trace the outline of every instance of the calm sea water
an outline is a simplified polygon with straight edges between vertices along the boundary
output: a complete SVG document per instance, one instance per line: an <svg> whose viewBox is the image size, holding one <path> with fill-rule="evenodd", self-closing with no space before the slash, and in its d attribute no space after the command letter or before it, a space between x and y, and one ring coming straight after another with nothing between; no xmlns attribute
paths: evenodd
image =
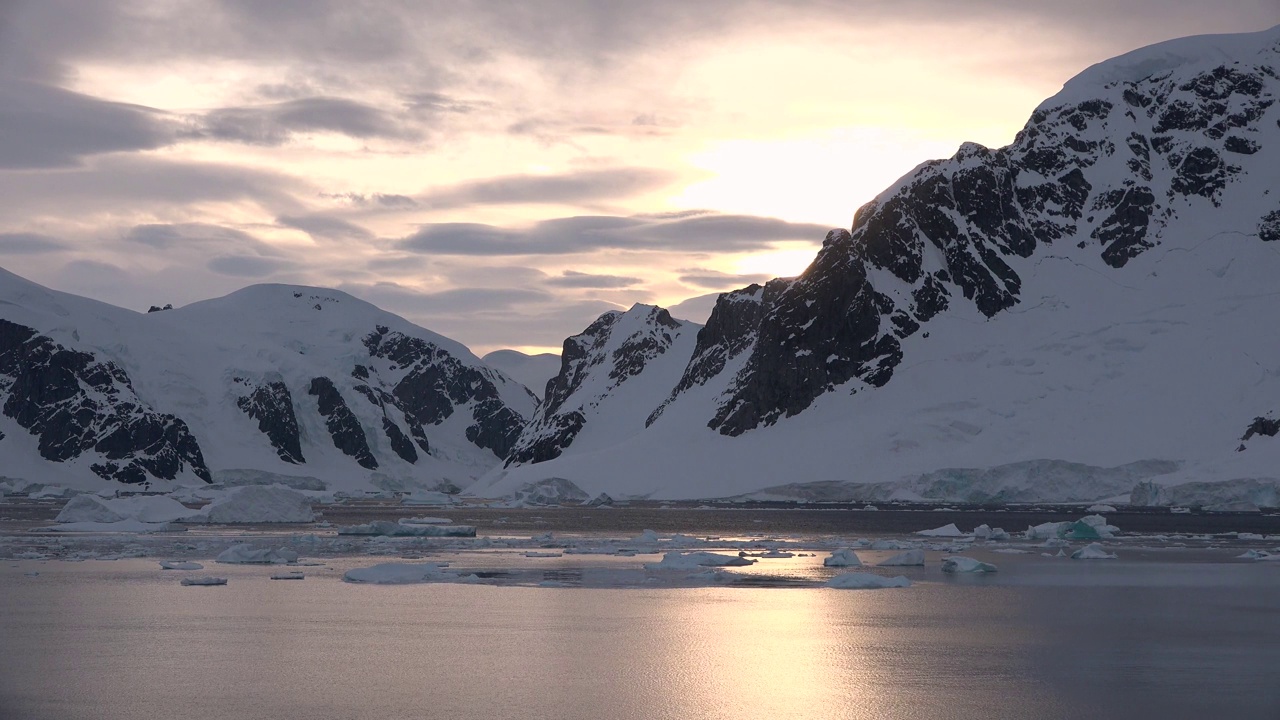
<svg viewBox="0 0 1280 720"><path fill-rule="evenodd" d="M1205 562L1197 555L1157 554L1139 561L1077 562L1005 555L995 576L948 578L932 567L904 570L916 583L906 590L844 591L810 587L566 588L445 584L372 587L341 582L343 570L376 562L368 558L333 557L302 581L271 581L271 568L206 564L206 572L231 579L226 587L181 587L178 573L160 570L153 559L106 562L4 562L0 570L0 717L28 720L217 719L562 718L566 719L831 718L1280 718L1280 564ZM625 562L565 556L541 561L495 556L486 562L546 568L547 577L572 579L581 563ZM801 578L822 572L818 558L796 558L771 567L778 576Z"/></svg>

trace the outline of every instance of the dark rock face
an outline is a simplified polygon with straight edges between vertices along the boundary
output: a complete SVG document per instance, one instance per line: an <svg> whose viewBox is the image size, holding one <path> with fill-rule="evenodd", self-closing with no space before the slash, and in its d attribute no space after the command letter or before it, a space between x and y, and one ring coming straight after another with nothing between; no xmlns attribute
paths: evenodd
<svg viewBox="0 0 1280 720"><path fill-rule="evenodd" d="M319 411L326 420L326 424L335 446L345 454L355 459L360 466L369 469L376 469L378 465L369 448L367 438L358 420L347 405L331 380L324 377L317 377L312 379L308 392L317 398Z"/></svg>
<svg viewBox="0 0 1280 720"><path fill-rule="evenodd" d="M389 391L410 425L410 432L425 452L428 447L422 427L439 424L452 415L456 407L469 405L473 423L465 429L468 440L479 447L491 450L497 457L504 457L514 444L526 420L503 402L492 379L485 373L465 365L452 355L432 343L379 326L375 331L363 338L371 356L391 361L398 368L408 370Z"/></svg>
<svg viewBox="0 0 1280 720"><path fill-rule="evenodd" d="M676 339L686 328L685 324L672 318L667 310L654 306L636 305L625 313L611 311L603 314L581 333L566 339L563 344L560 372L548 382L545 398L507 458L507 465L544 462L559 456L574 440L588 422L584 409L598 405L614 390L630 379L639 375L657 358L666 354Z"/></svg>
<svg viewBox="0 0 1280 720"><path fill-rule="evenodd" d="M1255 435L1273 437L1280 433L1280 419L1276 419L1264 417L1257 417L1249 426L1240 440L1247 441Z"/></svg>
<svg viewBox="0 0 1280 720"><path fill-rule="evenodd" d="M281 460L295 464L306 463L301 451L299 429L290 392L283 382L276 381L254 387L249 395L240 397L236 405L251 418L258 421L258 429L267 436ZM249 384L244 379L236 378L237 384Z"/></svg>
<svg viewBox="0 0 1280 720"><path fill-rule="evenodd" d="M1111 268L1122 268L1160 243L1161 232L1185 210L1221 205L1223 195L1243 171L1237 159L1259 152L1263 134L1258 131L1279 77L1273 68L1238 64L1179 79L1168 73L1099 88L1097 99L1039 108L1011 145L995 151L967 142L951 160L925 163L885 197L858 210L850 231L831 231L812 265L800 276L721 295L681 381L648 421L653 424L682 394L719 376L728 386L707 425L731 437L805 410L819 396L851 381L850 391L887 384L904 356L903 341L920 333L930 320L962 299L990 319L1022 302L1022 260L1049 252L1055 241L1072 238L1071 247L1052 247L1054 254L1094 253ZM1262 240L1280 239L1279 210L1259 222Z"/></svg>
<svg viewBox="0 0 1280 720"><path fill-rule="evenodd" d="M207 482L212 480L198 443L180 418L154 411L138 398L125 371L113 363L100 360L92 354L68 349L28 327L0 319L0 395L6 395L2 412L39 438L39 453L48 461L65 462L88 452L100 453L106 460L90 466L102 478L137 484L148 482L151 478L173 480L185 467Z"/></svg>
<svg viewBox="0 0 1280 720"><path fill-rule="evenodd" d="M383 416L383 429L389 440L393 450L397 455L410 464L416 463L418 458L417 452L412 442L396 424L389 417Z"/></svg>

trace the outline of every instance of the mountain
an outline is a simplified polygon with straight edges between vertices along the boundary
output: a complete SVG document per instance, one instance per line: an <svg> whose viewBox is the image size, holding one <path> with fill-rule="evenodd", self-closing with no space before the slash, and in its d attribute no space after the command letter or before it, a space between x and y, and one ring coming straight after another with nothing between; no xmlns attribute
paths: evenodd
<svg viewBox="0 0 1280 720"><path fill-rule="evenodd" d="M509 349L504 349L488 353L481 358L488 366L500 371L529 389L540 399L549 380L556 375L560 368L560 356L550 353L543 353L532 355Z"/></svg>
<svg viewBox="0 0 1280 720"><path fill-rule="evenodd" d="M50 290L0 269L0 450L6 475L89 488L109 480L155 488L214 481L222 475L320 479L334 488L465 486L507 455L537 400L524 387L485 365L463 346L339 291L280 285L254 285L227 296L178 308L142 314Z"/></svg>
<svg viewBox="0 0 1280 720"><path fill-rule="evenodd" d="M546 385L546 395L508 455L506 465L552 460L571 446L578 451L607 447L644 429L650 399L670 387L680 377L698 331L699 325L672 318L667 310L638 303L626 312L611 311L603 314L582 333L564 340L559 373Z"/></svg>
<svg viewBox="0 0 1280 720"><path fill-rule="evenodd" d="M994 150L966 142L951 159L925 162L858 211L849 230L833 230L805 273L723 294L697 337L681 376L665 392L630 402L650 408L645 427L606 446L561 447L560 455L518 454L476 486L477 493L496 494L545 478L565 478L591 493L704 498L822 482L849 492L872 486L882 496L969 498L1034 497L1086 500L1126 493L1136 482L1279 478L1280 442L1244 434L1280 408L1280 336L1271 331L1280 265L1280 33L1280 26L1261 33L1192 37L1154 45L1088 68L1037 108L1011 145ZM610 419L585 417L580 434ZM1091 482L1076 486L1064 478L1088 476Z"/></svg>

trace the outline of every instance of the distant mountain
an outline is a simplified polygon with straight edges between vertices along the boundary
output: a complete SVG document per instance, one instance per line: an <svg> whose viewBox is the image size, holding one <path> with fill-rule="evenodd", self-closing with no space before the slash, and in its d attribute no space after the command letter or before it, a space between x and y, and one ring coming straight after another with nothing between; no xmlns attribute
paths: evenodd
<svg viewBox="0 0 1280 720"><path fill-rule="evenodd" d="M321 478L335 488L465 486L508 454L537 401L526 388L484 364L463 346L339 291L279 285L255 285L227 296L161 312L142 314L50 290L0 269L0 453L5 475L81 487L113 481L155 488L217 480L221 473Z"/></svg>
<svg viewBox="0 0 1280 720"><path fill-rule="evenodd" d="M721 295L686 358L684 370L669 386L591 415L540 414L534 424L570 428L585 439L595 423L610 427L611 445L550 443L560 452L536 452L527 428L506 468L493 470L474 490L498 495L529 481L564 477L591 493L691 497L742 494L768 486L803 495L796 485L875 486L880 497L998 498L1015 486L1023 498L1087 499L1126 492L1136 482L1280 477L1280 440L1244 434L1280 408L1280 335L1273 332L1280 262L1280 31L1279 27L1260 33L1185 38L1145 48L1087 69L1038 107L1011 145L994 150L966 142L951 159L925 162L856 213L850 230L833 230L805 273ZM615 433L642 406L648 414L644 430ZM567 362L555 383L570 386L576 372ZM1073 473L1090 481L1072 485Z"/></svg>
<svg viewBox="0 0 1280 720"><path fill-rule="evenodd" d="M481 358L487 365L504 373L509 377L522 384L540 399L545 391L546 383L557 374L560 368L560 356L550 353L530 355L514 350L504 349L488 353Z"/></svg>

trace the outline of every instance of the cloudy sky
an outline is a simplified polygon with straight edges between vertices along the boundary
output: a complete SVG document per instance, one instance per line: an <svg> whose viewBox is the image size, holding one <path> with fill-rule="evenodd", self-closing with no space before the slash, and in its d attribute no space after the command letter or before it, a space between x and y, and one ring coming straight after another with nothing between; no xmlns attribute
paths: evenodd
<svg viewBox="0 0 1280 720"><path fill-rule="evenodd" d="M1042 2L1027 0L547 0L515 1L199 0L0 0L0 266L51 287L141 310L152 304L184 304L264 281L338 287L485 352L502 347L552 351L601 312L641 302L668 305L803 270L829 227L848 227L854 210L921 161L950 155L962 141L1007 145L1035 106L1087 65L1155 41L1191 34L1261 30L1280 22L1280 0L1090 0ZM694 300L680 310L700 322L710 305Z"/></svg>

